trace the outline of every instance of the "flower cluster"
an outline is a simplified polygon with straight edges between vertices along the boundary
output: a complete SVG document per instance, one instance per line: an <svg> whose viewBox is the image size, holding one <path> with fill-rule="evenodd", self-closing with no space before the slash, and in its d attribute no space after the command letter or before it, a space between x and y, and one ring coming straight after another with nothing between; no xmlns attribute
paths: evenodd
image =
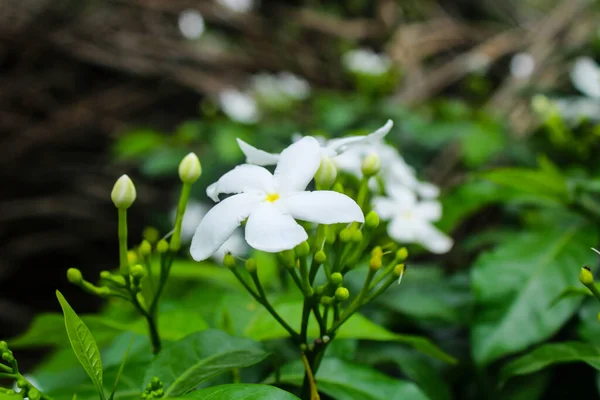
<svg viewBox="0 0 600 400"><path fill-rule="evenodd" d="M393 125L389 120L383 127L368 135L327 140L321 137L297 137L295 142L279 154L269 153L238 139L238 143L246 158L246 163L233 169L207 188L207 195L218 204L206 214L196 229L191 248L192 258L202 261L214 254L245 221L245 237L248 244L255 249L270 252L289 250L308 239L307 231L296 220L317 224L364 223L364 213L374 209L382 219L390 221L387 231L390 237L400 243L418 243L434 253L445 253L452 247L452 240L431 224L441 218L441 205L436 199L440 191L432 184L420 181L395 148L384 142ZM364 188L357 188L354 199L342 190L327 190L336 184L351 183L352 179L364 182ZM314 178L316 191L305 190ZM264 167L276 164L274 174ZM234 194L220 202L221 194Z"/></svg>

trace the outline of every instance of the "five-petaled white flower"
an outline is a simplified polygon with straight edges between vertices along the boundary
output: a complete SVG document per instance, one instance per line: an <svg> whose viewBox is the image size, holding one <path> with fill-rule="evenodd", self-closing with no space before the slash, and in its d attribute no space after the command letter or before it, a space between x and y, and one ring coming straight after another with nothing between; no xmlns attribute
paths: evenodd
<svg viewBox="0 0 600 400"><path fill-rule="evenodd" d="M229 238L237 227L245 220L245 238L249 245L256 249L268 252L277 252L293 248L308 238L306 231L294 219L323 224L364 222L364 215L356 202L347 196L333 191L304 191L313 178L321 163L321 150L318 141L311 137L305 137L287 148L281 153L274 174L261 166L245 164L237 167L223 176L207 189L207 194L214 199L221 193L236 193L214 206L206 215L197 228L193 238L190 252L193 258L198 261L208 258Z"/></svg>
<svg viewBox="0 0 600 400"><path fill-rule="evenodd" d="M390 237L401 243L418 243L433 253L440 254L448 252L453 245L453 241L431 224L441 218L441 206L439 202L430 200L418 202L415 194L406 188L395 186L386 188L391 197L376 197L373 201L375 210L383 220L390 220L387 230Z"/></svg>

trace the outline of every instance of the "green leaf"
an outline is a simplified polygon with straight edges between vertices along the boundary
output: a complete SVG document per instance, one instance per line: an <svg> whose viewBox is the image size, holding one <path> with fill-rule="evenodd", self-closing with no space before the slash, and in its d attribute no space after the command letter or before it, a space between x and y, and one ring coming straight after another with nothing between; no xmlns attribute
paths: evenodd
<svg viewBox="0 0 600 400"><path fill-rule="evenodd" d="M498 184L505 186L539 197L545 197L559 202L563 202L567 200L569 193L566 179L553 170L547 169L541 169L537 170L524 168L512 168L501 168L482 174L482 177Z"/></svg>
<svg viewBox="0 0 600 400"><path fill-rule="evenodd" d="M298 400L298 398L292 394L276 387L267 385L257 384L227 384L194 391L178 399L216 400Z"/></svg>
<svg viewBox="0 0 600 400"><path fill-rule="evenodd" d="M425 338L418 336L396 334L356 313L337 331L336 338L341 339L361 339L379 341L392 341L406 344L430 356L449 363L455 363L456 360ZM245 335L260 341L285 338L290 335L265 309L259 309L254 317L246 328ZM274 308L284 320L288 321L293 328L299 331L303 305L301 300L293 300L274 304ZM316 321L312 320L309 323L308 335L315 338L319 336L319 330Z"/></svg>
<svg viewBox="0 0 600 400"><path fill-rule="evenodd" d="M91 379L99 393L101 398L105 399L103 384L103 374L101 358L99 349L91 333L87 327L74 311L60 292L56 290L56 295L63 311L66 330L72 347L75 354L81 365Z"/></svg>
<svg viewBox="0 0 600 400"><path fill-rule="evenodd" d="M565 342L563 343L551 343L543 345L507 364L501 371L501 380L505 381L516 375L524 375L533 373L552 365L557 364L576 362L584 362L597 369L600 370L600 348L593 345L581 342Z"/></svg>
<svg viewBox="0 0 600 400"><path fill-rule="evenodd" d="M597 231L582 223L577 223L570 226L522 233L516 235L495 248L492 252L484 253L476 260L472 272L472 283L477 307L471 332L473 344L472 350L475 361L480 365L486 364L507 354L518 352L551 336L567 321L576 310L581 300L577 298L566 299L552 307L552 302L560 292L570 285L576 285L578 281L578 271L581 265L588 264L594 260L594 254L588 249L597 242Z"/></svg>
<svg viewBox="0 0 600 400"><path fill-rule="evenodd" d="M113 147L113 151L117 157L126 159L143 156L163 145L165 141L165 135L155 131L147 129L139 129L127 133L120 137L115 143Z"/></svg>
<svg viewBox="0 0 600 400"><path fill-rule="evenodd" d="M0 390L0 400L23 400L23 396L21 394L17 393L15 393L9 394Z"/></svg>
<svg viewBox="0 0 600 400"><path fill-rule="evenodd" d="M592 296L590 290L582 286L569 286L562 291L551 303L553 305L566 298L579 297Z"/></svg>
<svg viewBox="0 0 600 400"><path fill-rule="evenodd" d="M429 398L414 384L407 381L392 378L368 366L349 363L335 359L324 359L316 375L317 386L319 391L337 400L388 400L392 399L413 400L426 400ZM303 383L304 369L301 362L294 362L284 366L281 371L280 382L299 386ZM267 382L272 382L274 378L270 377Z"/></svg>
<svg viewBox="0 0 600 400"><path fill-rule="evenodd" d="M249 339L233 337L219 330L207 330L202 332L194 333L167 347L158 354L147 371L145 381L149 382L154 376L158 376L164 383L165 397L174 397L182 395L192 389L205 380L234 368L241 368L253 365L265 359L268 355L261 345Z"/></svg>

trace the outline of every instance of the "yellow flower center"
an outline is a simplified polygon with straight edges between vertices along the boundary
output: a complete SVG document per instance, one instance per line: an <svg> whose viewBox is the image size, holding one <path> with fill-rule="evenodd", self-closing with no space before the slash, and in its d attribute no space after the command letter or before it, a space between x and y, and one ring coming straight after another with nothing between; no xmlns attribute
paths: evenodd
<svg viewBox="0 0 600 400"><path fill-rule="evenodd" d="M279 194L275 193L271 193L273 194L268 194L265 199L267 201L272 203L279 199L280 198Z"/></svg>

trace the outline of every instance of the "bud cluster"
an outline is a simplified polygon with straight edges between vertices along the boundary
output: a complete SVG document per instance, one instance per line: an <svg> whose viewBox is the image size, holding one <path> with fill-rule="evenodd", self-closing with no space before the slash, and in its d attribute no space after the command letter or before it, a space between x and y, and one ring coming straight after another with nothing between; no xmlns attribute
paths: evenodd
<svg viewBox="0 0 600 400"><path fill-rule="evenodd" d="M0 341L0 372L4 377L13 379L17 388L19 389L19 397L24 398L28 398L31 400L40 400L42 397L42 393L27 380L19 371L17 361L8 346L7 342L3 341ZM13 390L3 390L0 394L6 393L8 395L13 395L17 393Z"/></svg>
<svg viewBox="0 0 600 400"><path fill-rule="evenodd" d="M164 394L163 382L157 377L153 377L150 383L149 382L144 391L141 395L141 400L149 400L163 398Z"/></svg>

